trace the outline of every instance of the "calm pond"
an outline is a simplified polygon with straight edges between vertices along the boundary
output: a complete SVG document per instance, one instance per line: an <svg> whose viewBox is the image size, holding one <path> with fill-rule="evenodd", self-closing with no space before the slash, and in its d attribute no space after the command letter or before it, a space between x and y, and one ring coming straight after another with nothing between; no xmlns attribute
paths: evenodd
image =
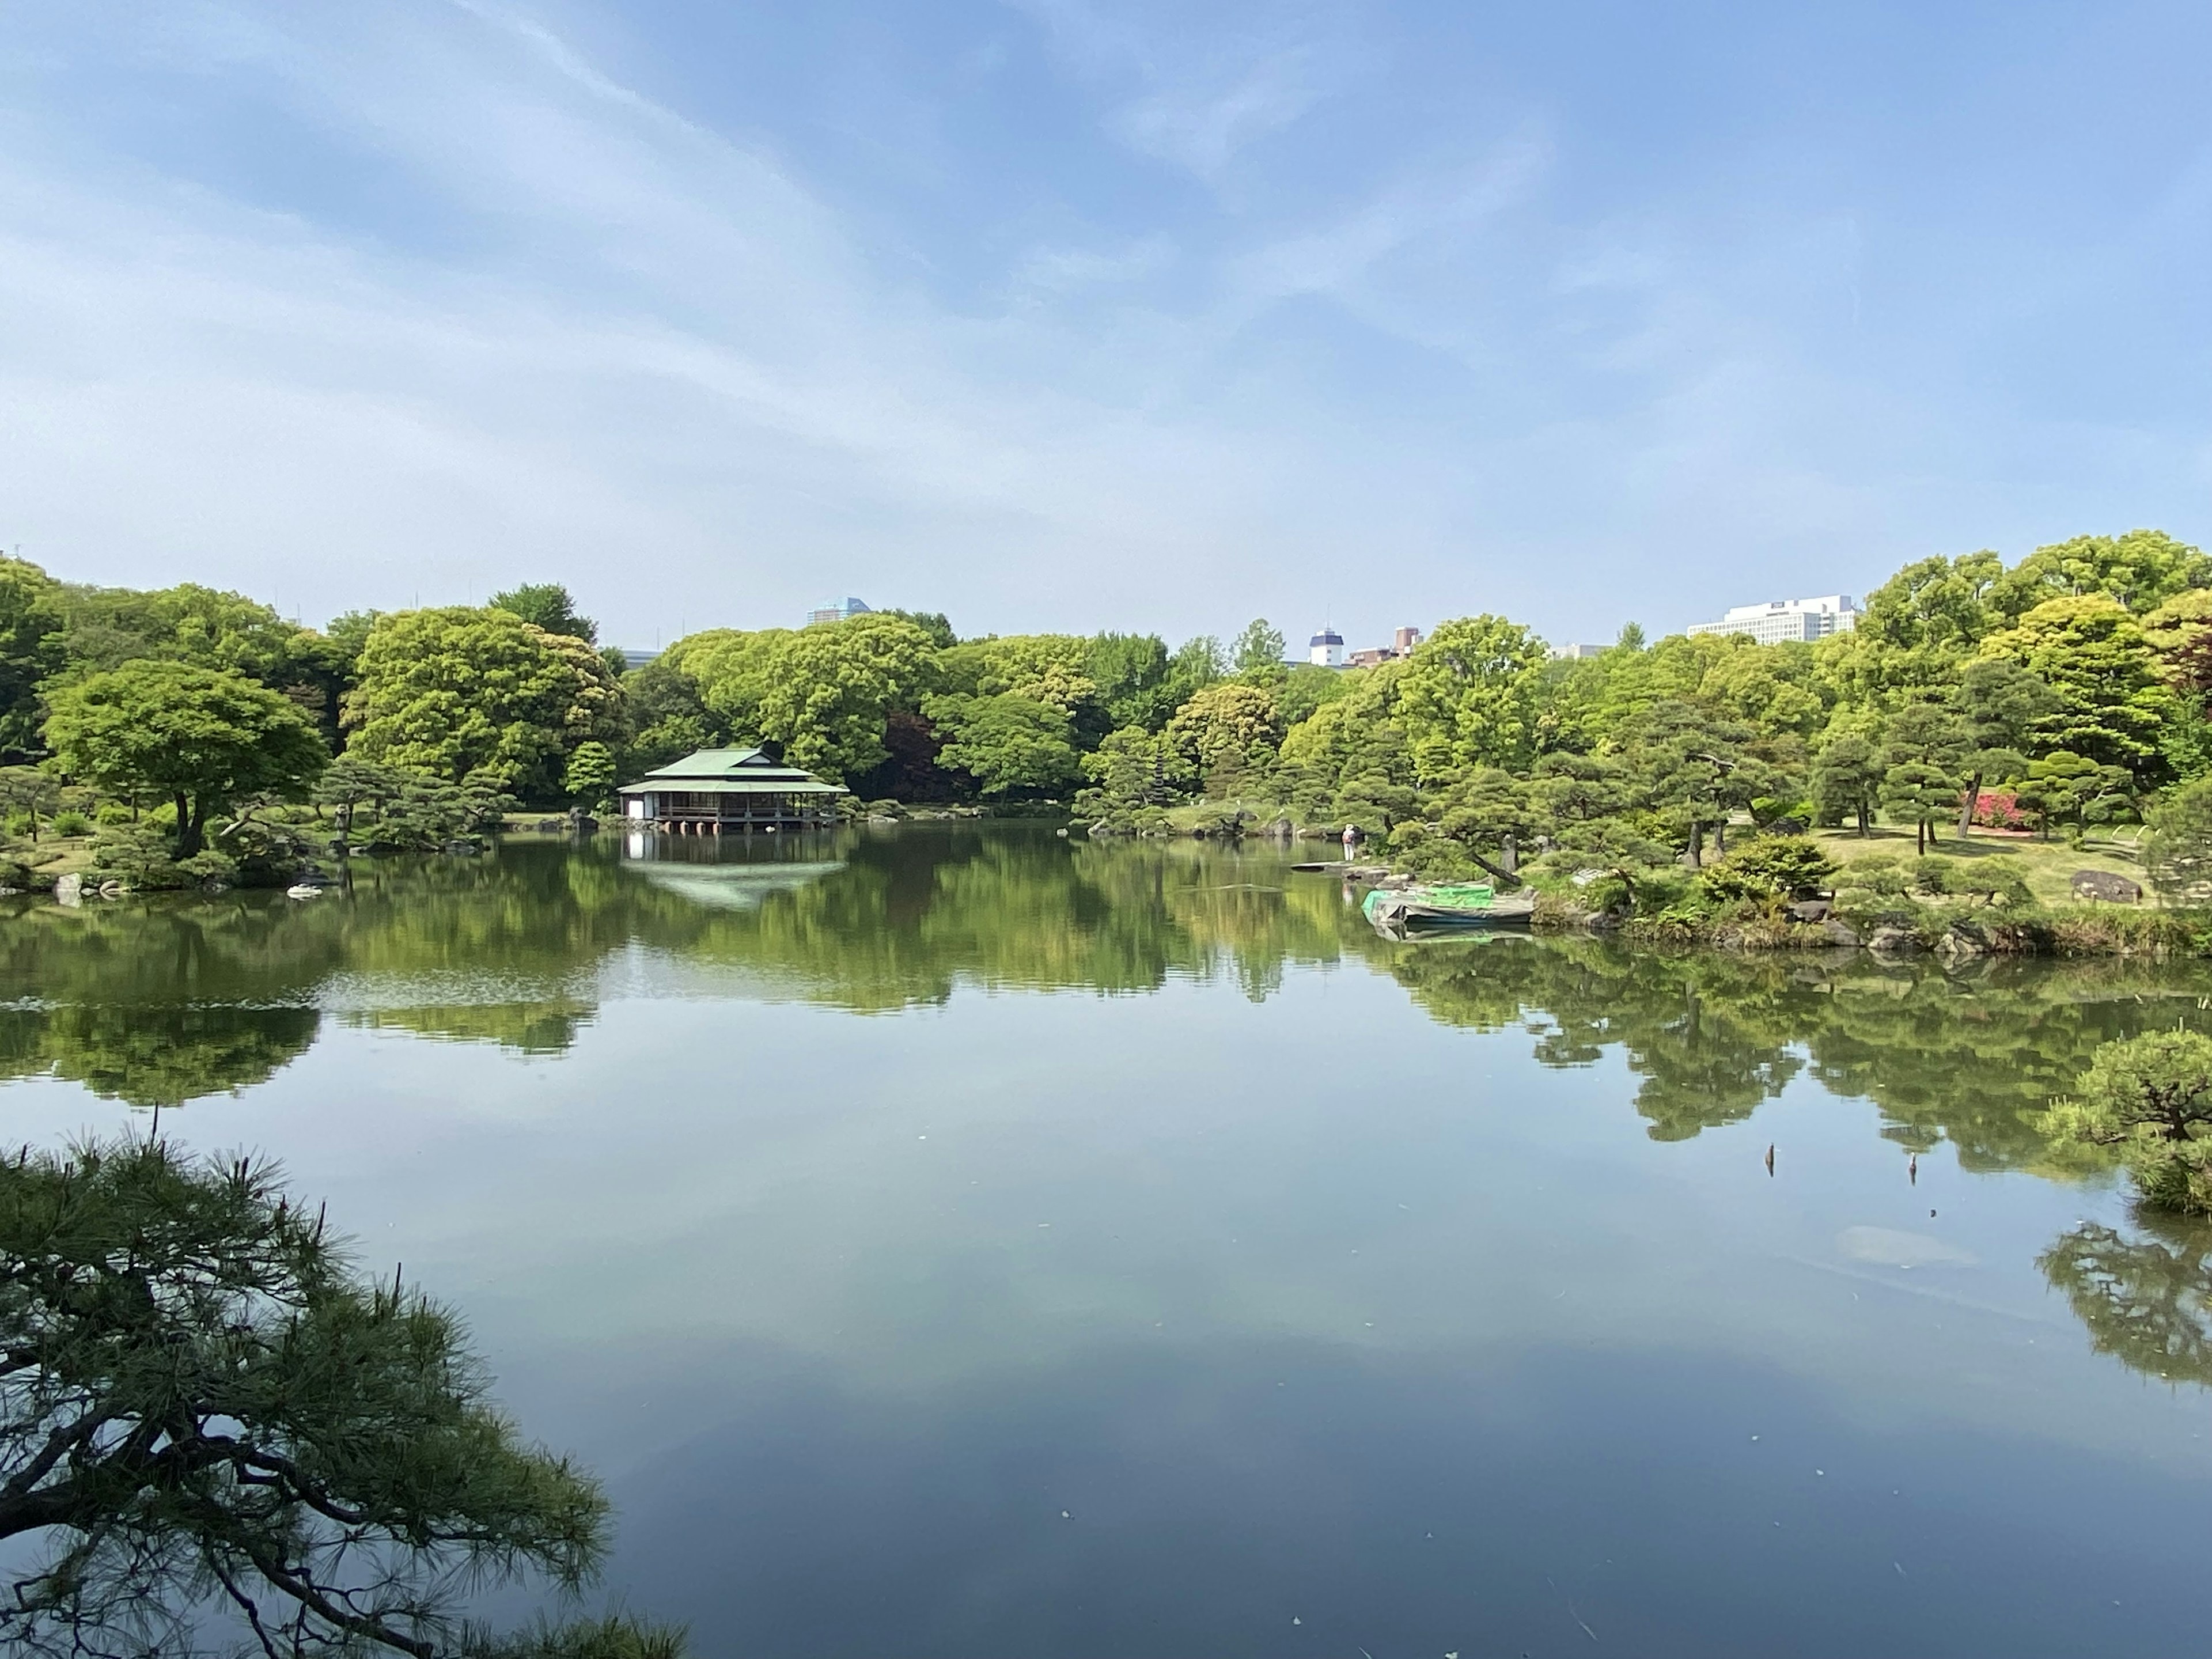
<svg viewBox="0 0 2212 1659"><path fill-rule="evenodd" d="M349 887L308 902L253 894L77 908L9 900L0 928L6 1133L38 1142L163 1110L163 1128L198 1148L266 1148L385 1265L464 1309L527 1430L595 1467L621 1506L611 1586L638 1610L690 1623L703 1656L1139 1659L1144 1656L2023 1656L2200 1652L2212 1598L2212 1235L2138 1219L2112 1180L2059 1167L2027 1121L2106 1038L2179 1022L2212 1030L2207 967L2002 963L1952 975L1933 963L1635 953L1584 939L1393 945L1375 936L1330 879L1291 874L1280 853L1069 842L1030 826L951 825L740 843L517 845L481 860L355 866Z"/></svg>

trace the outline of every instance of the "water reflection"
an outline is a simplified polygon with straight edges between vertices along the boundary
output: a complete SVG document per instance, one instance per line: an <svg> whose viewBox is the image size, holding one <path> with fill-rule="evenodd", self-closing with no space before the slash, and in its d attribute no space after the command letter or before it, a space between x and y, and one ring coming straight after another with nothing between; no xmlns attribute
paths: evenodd
<svg viewBox="0 0 2212 1659"><path fill-rule="evenodd" d="M2038 1261L2050 1284L2065 1296L2072 1310L2088 1331L2093 1347L2147 1376L2212 1387L2212 1226L2200 1221L2139 1211L2134 1237L2099 1223L2084 1223L2063 1234Z"/></svg>
<svg viewBox="0 0 2212 1659"><path fill-rule="evenodd" d="M1885 966L1855 952L1823 959L1629 950L1585 938L1396 945L1375 936L1329 880L1291 874L1283 854L1172 842L1097 845L1025 827L960 825L769 841L515 845L493 859L354 864L343 887L312 902L241 893L63 908L20 899L0 936L0 1066L8 1076L52 1073L137 1104L167 1104L261 1081L313 1042L322 1015L351 1024L558 1055L592 1019L624 953L688 972L734 971L750 991L865 1012L943 1004L960 988L1152 993L1174 977L1231 981L1255 1000L1270 996L1291 967L1355 961L1393 977L1434 1021L1480 1030L1526 1029L1543 1065L1583 1066L1618 1048L1639 1081L1633 1099L1654 1139L1678 1140L1746 1118L1802 1074L1880 1106L1890 1139L1921 1152L1948 1140L1973 1170L2049 1167L2032 1117L2071 1082L2099 1042L2176 1023L2211 1030L2212 970L2201 963L2001 962L1956 975L1931 962Z"/></svg>

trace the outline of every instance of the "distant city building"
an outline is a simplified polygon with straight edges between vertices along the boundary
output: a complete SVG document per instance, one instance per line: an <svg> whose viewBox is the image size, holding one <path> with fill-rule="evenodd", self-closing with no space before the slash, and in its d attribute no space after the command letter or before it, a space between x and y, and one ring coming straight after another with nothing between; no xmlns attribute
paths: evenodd
<svg viewBox="0 0 2212 1659"><path fill-rule="evenodd" d="M634 671L654 661L660 653L658 648L652 650L643 650L624 647L616 647L623 659L626 671Z"/></svg>
<svg viewBox="0 0 2212 1659"><path fill-rule="evenodd" d="M1311 665L1334 668L1345 665L1344 640L1331 626L1325 624L1323 629L1310 637L1309 661Z"/></svg>
<svg viewBox="0 0 2212 1659"><path fill-rule="evenodd" d="M1371 667L1408 656L1421 641L1422 634L1419 628L1409 626L1402 626L1395 630L1392 645L1385 647L1364 648L1351 653L1346 659L1346 665L1354 667Z"/></svg>
<svg viewBox="0 0 2212 1659"><path fill-rule="evenodd" d="M1550 660L1582 660L1594 658L1613 647L1610 646L1599 644L1569 644L1548 647L1547 654Z"/></svg>
<svg viewBox="0 0 2212 1659"><path fill-rule="evenodd" d="M1854 629L1862 612L1852 596L1838 594L1815 598L1780 600L1730 608L1721 621L1692 625L1686 630L1691 635L1747 635L1761 645L1791 641L1812 641Z"/></svg>
<svg viewBox="0 0 2212 1659"><path fill-rule="evenodd" d="M848 597L830 601L809 612L807 617L808 625L848 620L855 616L870 613L872 608L858 598Z"/></svg>

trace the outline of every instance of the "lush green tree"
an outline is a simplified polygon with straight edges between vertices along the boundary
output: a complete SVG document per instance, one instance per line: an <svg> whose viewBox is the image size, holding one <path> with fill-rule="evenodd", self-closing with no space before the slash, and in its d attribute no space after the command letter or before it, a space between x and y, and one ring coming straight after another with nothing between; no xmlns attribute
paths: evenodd
<svg viewBox="0 0 2212 1659"><path fill-rule="evenodd" d="M0 807L11 816L19 811L27 817L31 841L36 844L41 833L41 814L52 812L58 808L62 781L45 767L12 766L0 769Z"/></svg>
<svg viewBox="0 0 2212 1659"><path fill-rule="evenodd" d="M2212 777L2201 778L2179 788L2148 814L2150 830L2143 848L2143 858L2152 884L2169 903L2212 904Z"/></svg>
<svg viewBox="0 0 2212 1659"><path fill-rule="evenodd" d="M2108 1154L2128 1167L2147 1203L2156 1208L2197 1214L2212 1213L2212 1037L2183 1029L2150 1032L2103 1045L2079 1080L2075 1096L2055 1102L2039 1126L2053 1141Z"/></svg>
<svg viewBox="0 0 2212 1659"><path fill-rule="evenodd" d="M1175 661L1159 636L1102 633L1086 641L1082 671L1096 687L1110 730L1134 727L1155 733L1162 730L1181 703L1197 686L1183 684L1176 676Z"/></svg>
<svg viewBox="0 0 2212 1659"><path fill-rule="evenodd" d="M1654 803L1672 810L1684 830L1692 865L1702 864L1705 830L1711 826L1725 853L1725 822L1733 812L1747 808L1753 800L1774 792L1777 773L1752 750L1755 733L1743 723L1717 718L1686 702L1670 699L1652 706L1636 730L1631 753L1643 787Z"/></svg>
<svg viewBox="0 0 2212 1659"><path fill-rule="evenodd" d="M399 795L411 779L427 776L368 760L359 754L347 753L337 757L323 769L310 796L316 805L332 808L339 839L350 840L359 809L366 804L374 806L380 815L385 805Z"/></svg>
<svg viewBox="0 0 2212 1659"><path fill-rule="evenodd" d="M899 609L889 609L877 614L887 615L911 623L926 635L933 647L940 650L950 649L958 642L947 617L943 612L928 612Z"/></svg>
<svg viewBox="0 0 2212 1659"><path fill-rule="evenodd" d="M598 625L592 618L578 614L571 592L562 585L556 583L531 583L491 595L489 605L521 617L546 632L580 639L592 645L598 642Z"/></svg>
<svg viewBox="0 0 2212 1659"><path fill-rule="evenodd" d="M371 845L375 848L428 851L439 850L453 842L496 830L508 811L517 805L495 774L479 770L454 783L425 772L404 772L399 792L381 805Z"/></svg>
<svg viewBox="0 0 2212 1659"><path fill-rule="evenodd" d="M1470 772L1438 793L1429 805L1437 833L1464 848L1468 857L1502 878L1517 876L1522 844L1536 834L1543 820L1532 800L1530 785L1504 769L1485 768Z"/></svg>
<svg viewBox="0 0 2212 1659"><path fill-rule="evenodd" d="M1109 728L1110 714L1089 672L1091 641L1078 636L1060 635L992 636L938 653L933 664L933 679L943 694L988 698L1007 694L1051 708L1066 718L1070 742L1080 750L1094 746Z"/></svg>
<svg viewBox="0 0 2212 1659"><path fill-rule="evenodd" d="M1949 702L1964 723L1970 754L1958 830L1961 839L1967 837L1985 781L2012 781L2023 775L2029 763L2025 752L2035 740L2039 727L2059 712L2062 699L2035 674L2015 662L2002 658L1983 658L1964 664Z"/></svg>
<svg viewBox="0 0 2212 1659"><path fill-rule="evenodd" d="M627 672L621 682L623 707L629 733L617 751L617 780L631 781L696 750L720 744L727 736L718 716L704 703L696 678L664 657Z"/></svg>
<svg viewBox="0 0 2212 1659"><path fill-rule="evenodd" d="M0 1539L50 1542L47 1559L16 1567L14 1595L0 1604L0 1638L22 1654L195 1652L225 1621L252 1652L436 1655L467 1647L463 1599L479 1587L538 1574L568 1589L587 1583L605 1553L609 1506L595 1483L566 1460L526 1444L489 1399L489 1379L457 1316L421 1294L360 1277L314 1207L284 1194L270 1165L238 1156L197 1164L159 1140L125 1140L0 1158Z"/></svg>
<svg viewBox="0 0 2212 1659"><path fill-rule="evenodd" d="M1809 778L1814 799L1823 822L1853 821L1860 838L1870 836L1873 810L1879 800L1885 769L1875 743L1861 732L1846 728L1832 732L1815 752Z"/></svg>
<svg viewBox="0 0 2212 1659"><path fill-rule="evenodd" d="M1863 638L1893 652L1908 654L1929 653L1936 660L1960 661L1969 656L1999 619L1991 599L2005 575L2000 555L1986 550L1954 557L1936 555L1909 564L1869 595L1856 631Z"/></svg>
<svg viewBox="0 0 2212 1659"><path fill-rule="evenodd" d="M1176 741L1132 726L1111 732L1093 753L1082 757L1081 766L1093 785L1079 797L1077 811L1111 823L1123 823L1140 813L1163 807L1178 799L1191 779L1189 766Z"/></svg>
<svg viewBox="0 0 2212 1659"><path fill-rule="evenodd" d="M1341 671L1305 663L1290 665L1280 684L1274 687L1279 713L1287 730L1307 719L1322 705L1347 695L1356 683L1356 677Z"/></svg>
<svg viewBox="0 0 2212 1659"><path fill-rule="evenodd" d="M1263 686L1233 680L1212 685L1195 694L1169 723L1164 733L1194 775L1206 780L1232 758L1240 777L1252 771L1272 772L1283 732L1273 692Z"/></svg>
<svg viewBox="0 0 2212 1659"><path fill-rule="evenodd" d="M965 771L975 779L984 794L996 797L1048 795L1073 782L1081 775L1069 713L1053 703L1008 691L989 696L947 695L928 698L922 711L946 739L939 758L943 765Z"/></svg>
<svg viewBox="0 0 2212 1659"><path fill-rule="evenodd" d="M1486 615L1441 623L1403 662L1394 681L1397 716L1411 746L1419 781L1438 782L1470 766L1522 767L1534 756L1538 731L1538 693L1546 659L1542 642L1526 628L1496 616Z"/></svg>
<svg viewBox="0 0 2212 1659"><path fill-rule="evenodd" d="M1330 805L1328 815L1333 823L1354 828L1364 834L1388 833L1418 811L1419 799L1413 787L1398 782L1391 772L1378 768L1352 771L1341 780Z"/></svg>
<svg viewBox="0 0 2212 1659"><path fill-rule="evenodd" d="M2120 818L2132 810L2135 791L2133 776L2123 767L2103 765L2087 757L2060 749L2030 763L2014 796L2019 807L2038 817L2046 840L2052 823L2069 823L2078 827Z"/></svg>
<svg viewBox="0 0 2212 1659"><path fill-rule="evenodd" d="M564 774L563 787L577 805L592 807L605 799L617 777L617 762L612 748L597 740L586 740L569 754Z"/></svg>
<svg viewBox="0 0 2212 1659"><path fill-rule="evenodd" d="M558 796L568 755L583 741L619 742L622 718L618 688L588 642L577 635L551 633L495 605L488 608L450 607L386 614L377 620L358 659L359 681L345 711L353 749L366 758L423 771L455 781L480 769L495 774L505 787L541 801Z"/></svg>
<svg viewBox="0 0 2212 1659"><path fill-rule="evenodd" d="M1543 756L1532 769L1528 799L1540 832L1559 836L1571 826L1625 813L1638 803L1630 770L1621 757L1613 755L1583 755L1563 753Z"/></svg>
<svg viewBox="0 0 2212 1659"><path fill-rule="evenodd" d="M32 751L40 747L40 684L64 665L62 586L35 563L0 556L0 750Z"/></svg>
<svg viewBox="0 0 2212 1659"><path fill-rule="evenodd" d="M1620 816L1565 823L1559 827L1549 863L1581 881L1584 900L1594 908L1620 908L1632 914L1646 885L1674 862L1674 849L1649 833L1639 818Z"/></svg>
<svg viewBox="0 0 2212 1659"><path fill-rule="evenodd" d="M118 792L141 792L170 799L176 807L176 853L185 859L201 852L210 815L248 793L303 792L328 758L313 729L292 702L239 674L144 659L63 686L53 693L46 733L63 766L73 775Z"/></svg>
<svg viewBox="0 0 2212 1659"><path fill-rule="evenodd" d="M1915 825L1917 850L1924 854L1935 824L1947 819L1957 806L1973 764L1972 734L1966 721L1946 705L1917 700L1901 706L1885 723L1881 756L1882 769L1881 796L1885 809Z"/></svg>
<svg viewBox="0 0 2212 1659"><path fill-rule="evenodd" d="M663 656L696 678L705 704L725 721L732 736L774 747L786 762L839 781L866 772L889 758L885 726L892 711L920 708L921 699L937 688L937 653L927 635L913 623L884 613L866 613L830 626L744 633L724 630L681 641Z"/></svg>
<svg viewBox="0 0 2212 1659"><path fill-rule="evenodd" d="M1286 643L1284 634L1262 617L1248 623L1231 647L1231 659L1235 672L1243 678L1274 684L1282 680L1285 673L1285 656Z"/></svg>
<svg viewBox="0 0 2212 1659"><path fill-rule="evenodd" d="M2052 599L2104 596L2137 615L2147 613L2189 589L2212 586L2212 557L2160 531L2143 529L2117 536L2083 536L2039 548L1995 584L1990 597L1992 609L2008 620L2016 621Z"/></svg>
<svg viewBox="0 0 2212 1659"><path fill-rule="evenodd" d="M2033 673L2055 694L2056 702L2031 722L2031 737L2040 750L2064 749L2106 764L2128 767L2147 783L2158 765L2160 729L2173 702L2141 622L2109 596L2094 594L2051 599L2027 611L2014 627L1990 635L1983 646L1984 655L2012 660Z"/></svg>

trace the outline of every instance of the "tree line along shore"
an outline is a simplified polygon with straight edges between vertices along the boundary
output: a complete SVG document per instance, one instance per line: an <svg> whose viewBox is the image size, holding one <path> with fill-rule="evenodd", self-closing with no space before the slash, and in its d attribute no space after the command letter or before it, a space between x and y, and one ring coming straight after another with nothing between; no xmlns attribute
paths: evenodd
<svg viewBox="0 0 2212 1659"><path fill-rule="evenodd" d="M1358 670L1285 664L1280 631L1256 620L1231 643L1115 633L960 638L943 615L884 611L800 629L705 629L630 668L556 584L526 585L478 605L347 614L315 630L244 597L191 584L149 592L70 583L22 560L0 560L0 803L7 816L0 884L34 884L64 866L127 887L281 879L334 841L430 849L484 833L518 809L604 809L614 787L699 747L750 744L848 787L856 816L935 809L1069 812L1095 835L1358 830L1368 851L1417 876L1533 883L1548 915L1673 936L1814 943L1791 906L1828 894L1837 924L1998 948L2198 948L2197 907L2212 895L2212 557L2159 531L2056 542L2010 566L1990 551L1916 561L1869 594L1859 627L1815 642L1761 645L1729 635L1646 638L1633 623L1602 653L1557 661L1526 626L1486 613L1442 623L1406 658ZM2142 877L2160 903L2074 915L2057 861Z"/></svg>

